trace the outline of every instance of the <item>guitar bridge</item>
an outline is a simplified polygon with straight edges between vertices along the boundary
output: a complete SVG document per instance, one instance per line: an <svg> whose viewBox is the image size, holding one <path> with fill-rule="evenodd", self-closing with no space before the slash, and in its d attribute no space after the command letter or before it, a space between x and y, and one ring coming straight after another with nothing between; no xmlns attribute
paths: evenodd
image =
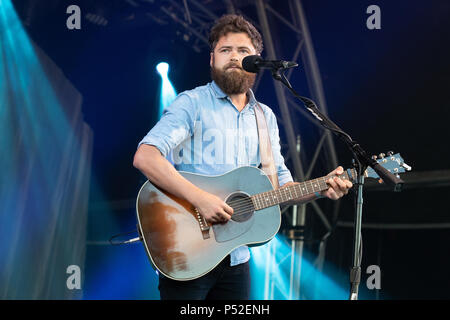
<svg viewBox="0 0 450 320"><path fill-rule="evenodd" d="M210 237L210 236L209 232L210 228L203 216L201 215L197 209L198 208L194 208L194 209L198 223L199 223L200 229L202 233L203 239L209 239Z"/></svg>

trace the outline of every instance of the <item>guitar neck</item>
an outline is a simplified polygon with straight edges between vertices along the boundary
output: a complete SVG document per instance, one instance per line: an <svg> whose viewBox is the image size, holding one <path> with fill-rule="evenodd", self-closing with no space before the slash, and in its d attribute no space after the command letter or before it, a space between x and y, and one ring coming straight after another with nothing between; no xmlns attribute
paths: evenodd
<svg viewBox="0 0 450 320"><path fill-rule="evenodd" d="M276 205L294 201L308 195L328 189L329 187L326 181L336 176L330 175L332 176L325 176L283 188L278 189L256 194L251 197L256 211L259 210ZM339 176L342 179L352 180L350 176L354 176L354 169L345 172Z"/></svg>

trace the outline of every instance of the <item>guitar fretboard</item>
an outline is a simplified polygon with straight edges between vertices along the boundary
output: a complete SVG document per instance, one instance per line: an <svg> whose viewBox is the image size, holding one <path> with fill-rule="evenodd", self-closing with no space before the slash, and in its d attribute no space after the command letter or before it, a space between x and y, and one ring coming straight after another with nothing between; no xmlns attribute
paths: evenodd
<svg viewBox="0 0 450 320"><path fill-rule="evenodd" d="M255 210L259 210L276 205L285 203L290 201L294 201L308 195L328 189L329 185L325 182L336 176L325 176L312 180L311 180L294 185L253 195L251 198L252 199ZM342 175L338 176L342 179L350 179L347 170Z"/></svg>

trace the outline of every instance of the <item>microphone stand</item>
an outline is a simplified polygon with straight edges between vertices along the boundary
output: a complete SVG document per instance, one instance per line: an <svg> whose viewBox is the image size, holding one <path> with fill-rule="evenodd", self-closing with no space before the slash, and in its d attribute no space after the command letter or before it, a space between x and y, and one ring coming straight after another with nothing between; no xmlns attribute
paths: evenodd
<svg viewBox="0 0 450 320"><path fill-rule="evenodd" d="M307 110L317 119L324 128L330 130L340 138L345 143L352 153L356 176L354 180L357 188L356 195L356 205L354 231L353 252L352 267L350 271L350 293L349 300L358 300L358 291L361 275L361 264L362 252L361 229L362 219L363 197L364 171L370 166L388 186L392 187L394 191L401 191L404 182L379 164L376 160L368 156L368 155L362 147L318 109L312 100L301 96L295 91L283 73L281 72L286 69L281 67L277 69L272 69L272 76L275 80L279 81L289 89L295 97L302 101Z"/></svg>

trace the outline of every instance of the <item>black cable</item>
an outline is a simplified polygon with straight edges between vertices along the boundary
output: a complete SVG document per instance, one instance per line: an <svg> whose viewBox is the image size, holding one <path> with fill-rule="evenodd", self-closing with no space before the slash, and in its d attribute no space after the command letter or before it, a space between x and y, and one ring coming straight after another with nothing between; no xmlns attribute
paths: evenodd
<svg viewBox="0 0 450 320"><path fill-rule="evenodd" d="M314 101L308 98L302 96L297 93L293 88L286 77L285 77L284 73L278 73L276 72L272 74L275 79L280 81L284 83L293 94L297 98L305 105L310 112L313 111L313 115L321 122L324 127L330 130L339 136L345 136L349 141L353 142L353 140L348 134L341 130L338 126L333 123L328 123L327 118L317 107Z"/></svg>
<svg viewBox="0 0 450 320"><path fill-rule="evenodd" d="M120 242L113 242L112 240L117 237L130 234L134 232L138 232L139 236L139 239L142 240L142 237L139 231L139 229L131 231L128 232L122 233L121 233L114 235L109 239L110 244L113 245L120 245L127 244L129 240L127 240Z"/></svg>

